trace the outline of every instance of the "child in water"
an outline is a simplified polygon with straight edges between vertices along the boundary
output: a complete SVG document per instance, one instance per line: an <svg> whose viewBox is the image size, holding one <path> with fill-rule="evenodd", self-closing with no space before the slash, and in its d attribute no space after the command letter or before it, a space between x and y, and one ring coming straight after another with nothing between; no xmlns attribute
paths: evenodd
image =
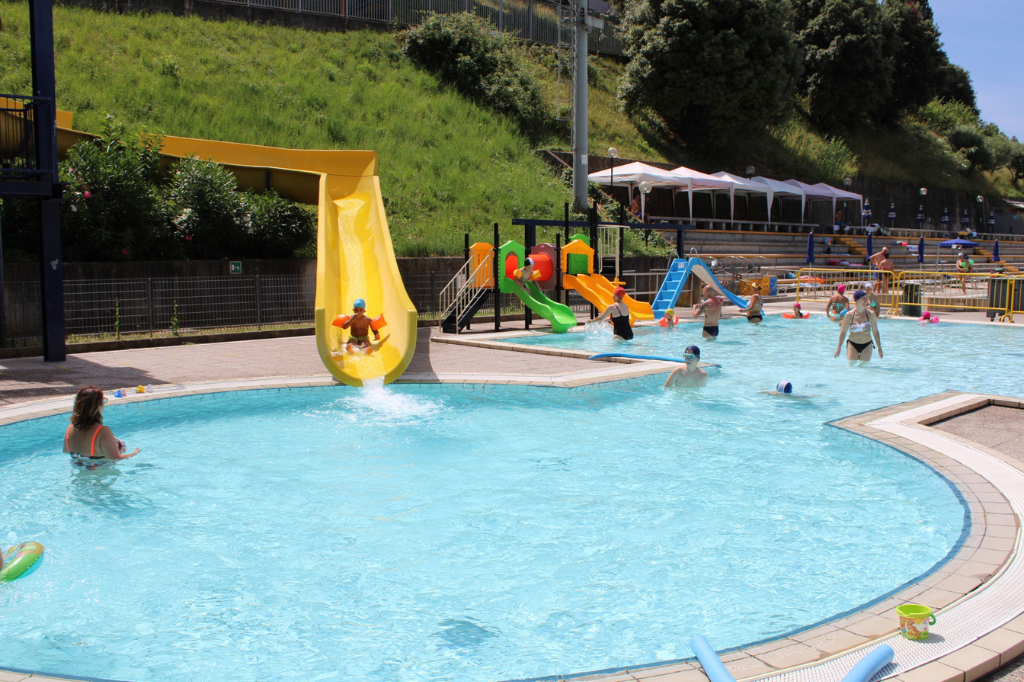
<svg viewBox="0 0 1024 682"><path fill-rule="evenodd" d="M665 313L660 325L667 328L673 328L679 321L673 308L667 308Z"/></svg>
<svg viewBox="0 0 1024 682"><path fill-rule="evenodd" d="M362 349L369 355L373 350L368 334L372 331L375 340L380 341L380 335L378 331L371 328L371 318L365 315L366 305L364 299L360 298L353 302L353 315L341 328L350 330L350 337L345 349L351 353L357 348Z"/></svg>

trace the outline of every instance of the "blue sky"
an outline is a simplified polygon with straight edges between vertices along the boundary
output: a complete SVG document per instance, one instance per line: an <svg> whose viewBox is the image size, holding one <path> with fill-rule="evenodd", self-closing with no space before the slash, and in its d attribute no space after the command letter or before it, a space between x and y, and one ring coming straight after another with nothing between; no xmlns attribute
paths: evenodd
<svg viewBox="0 0 1024 682"><path fill-rule="evenodd" d="M1021 28L1024 23L1024 0L930 0L945 49L950 61L963 67L970 73L983 119L997 124L1004 133L1024 141L1024 43L1021 39Z"/></svg>

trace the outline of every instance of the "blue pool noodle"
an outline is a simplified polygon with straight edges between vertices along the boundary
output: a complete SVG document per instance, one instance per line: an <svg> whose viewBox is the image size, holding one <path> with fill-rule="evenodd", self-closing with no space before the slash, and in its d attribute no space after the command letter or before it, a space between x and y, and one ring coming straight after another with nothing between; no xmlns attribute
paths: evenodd
<svg viewBox="0 0 1024 682"><path fill-rule="evenodd" d="M894 657L894 650L888 645L880 645L874 649L860 660L841 681L844 682L867 682L879 671L891 662ZM736 682L734 677L729 673L707 640L702 635L694 635L690 641L691 647L701 664L710 682Z"/></svg>
<svg viewBox="0 0 1024 682"><path fill-rule="evenodd" d="M710 681L711 682L736 682L734 677L729 673L707 640L702 635L695 635L691 637L690 644L692 649L696 655Z"/></svg>
<svg viewBox="0 0 1024 682"><path fill-rule="evenodd" d="M842 682L866 682L872 678L876 673L892 661L894 657L894 651L890 645L880 645L861 659L847 675L843 678Z"/></svg>
<svg viewBox="0 0 1024 682"><path fill-rule="evenodd" d="M686 360L682 359L663 356L643 355L623 353L607 352L609 353L600 353L589 357L588 359L592 360L615 357L620 357L624 358L648 360L654 360L681 363L685 364Z"/></svg>

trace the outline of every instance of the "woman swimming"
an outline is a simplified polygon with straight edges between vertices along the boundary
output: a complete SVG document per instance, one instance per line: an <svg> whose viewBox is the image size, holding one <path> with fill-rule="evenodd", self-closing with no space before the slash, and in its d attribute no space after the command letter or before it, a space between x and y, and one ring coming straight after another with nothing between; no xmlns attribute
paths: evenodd
<svg viewBox="0 0 1024 682"><path fill-rule="evenodd" d="M826 314L829 319L833 321L841 321L849 309L849 300L845 295L846 288L844 284L839 284L834 295L829 300L826 310Z"/></svg>
<svg viewBox="0 0 1024 682"><path fill-rule="evenodd" d="M70 454L75 461L82 462L101 460L117 460L130 458L139 452L139 447L126 455L124 443L116 438L109 427L103 425L102 413L106 400L101 389L95 386L86 386L79 391L75 398L72 416L64 437L63 451Z"/></svg>
<svg viewBox="0 0 1024 682"><path fill-rule="evenodd" d="M849 334L847 341L847 359L853 361L858 360L866 362L871 359L872 347L877 347L879 358L884 358L877 326L877 318L869 308L867 302L867 294L859 289L854 295L854 309L843 317L838 345L835 355L837 358L842 350L844 338Z"/></svg>

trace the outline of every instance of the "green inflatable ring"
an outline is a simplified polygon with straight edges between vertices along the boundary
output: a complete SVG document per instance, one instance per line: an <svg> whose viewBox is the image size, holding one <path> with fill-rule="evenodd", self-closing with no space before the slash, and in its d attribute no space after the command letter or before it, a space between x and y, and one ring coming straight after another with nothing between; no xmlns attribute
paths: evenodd
<svg viewBox="0 0 1024 682"><path fill-rule="evenodd" d="M0 582L12 581L29 574L38 568L41 563L45 550L44 546L34 541L29 541L9 548L2 556L2 569L0 569Z"/></svg>

